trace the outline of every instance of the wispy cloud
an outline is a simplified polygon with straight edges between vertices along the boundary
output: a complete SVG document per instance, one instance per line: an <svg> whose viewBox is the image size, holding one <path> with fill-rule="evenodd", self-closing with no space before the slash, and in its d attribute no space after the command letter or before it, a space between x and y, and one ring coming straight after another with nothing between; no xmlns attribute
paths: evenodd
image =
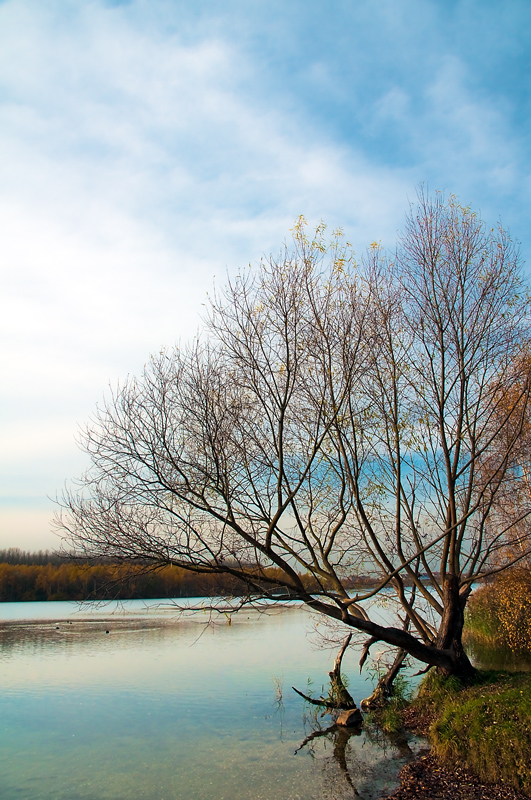
<svg viewBox="0 0 531 800"><path fill-rule="evenodd" d="M494 93L478 83L479 48L466 51L454 26L465 19L472 2L445 4L421 1L344 4L338 1L324 14L321 4L240 3L130 2L9 0L0 5L0 207L3 267L0 330L6 345L1 364L4 384L1 433L4 495L45 496L82 467L73 440L77 424L85 420L107 384L141 368L149 353L195 331L205 292L226 273L277 249L298 214L344 226L358 249L376 238L391 247L407 201L419 181L456 192L484 210L518 222L529 207L529 147L515 116L515 97L500 84ZM2 524L0 511L0 539L12 544L13 514ZM519 3L513 3L513 19L518 19Z"/></svg>

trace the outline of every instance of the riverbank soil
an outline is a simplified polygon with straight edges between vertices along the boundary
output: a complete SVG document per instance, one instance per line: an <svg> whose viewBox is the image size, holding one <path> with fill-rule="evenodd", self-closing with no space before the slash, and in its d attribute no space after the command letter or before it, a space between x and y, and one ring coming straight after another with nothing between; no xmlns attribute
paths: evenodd
<svg viewBox="0 0 531 800"><path fill-rule="evenodd" d="M439 759L433 754L429 753L418 760L404 766L399 775L401 786L395 792L388 796L388 800L529 800L529 796L509 787L484 783L463 768L459 767L449 769L443 766Z"/></svg>

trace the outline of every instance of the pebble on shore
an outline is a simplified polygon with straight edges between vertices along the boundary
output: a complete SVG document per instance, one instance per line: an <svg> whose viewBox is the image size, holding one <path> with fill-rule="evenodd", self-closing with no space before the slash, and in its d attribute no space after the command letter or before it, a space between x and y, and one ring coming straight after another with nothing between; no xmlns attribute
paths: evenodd
<svg viewBox="0 0 531 800"><path fill-rule="evenodd" d="M485 784L465 769L460 767L452 769L445 767L434 754L430 753L404 766L400 773L401 786L390 795L386 796L386 800L529 800L529 796L507 786L489 784Z"/></svg>

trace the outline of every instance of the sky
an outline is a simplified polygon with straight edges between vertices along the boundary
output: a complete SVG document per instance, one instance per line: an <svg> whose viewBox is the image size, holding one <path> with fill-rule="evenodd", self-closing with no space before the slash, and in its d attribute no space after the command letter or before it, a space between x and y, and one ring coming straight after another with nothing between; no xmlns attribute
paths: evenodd
<svg viewBox="0 0 531 800"><path fill-rule="evenodd" d="M418 185L455 194L491 224L499 220L521 244L522 259L531 265L530 209L531 205L531 2L517 0L304 0L0 0L0 331L0 548L57 549L59 542L51 527L55 496L89 465L76 441L99 401L126 376L140 373L150 354L191 338L198 329L207 292L243 267L279 250L297 216L343 228L358 253L375 240L391 250Z"/></svg>

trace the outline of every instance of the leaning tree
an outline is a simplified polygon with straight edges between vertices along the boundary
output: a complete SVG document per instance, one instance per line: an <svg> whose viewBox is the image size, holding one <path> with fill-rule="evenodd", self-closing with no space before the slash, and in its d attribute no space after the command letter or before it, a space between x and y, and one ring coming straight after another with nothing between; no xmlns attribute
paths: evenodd
<svg viewBox="0 0 531 800"><path fill-rule="evenodd" d="M529 344L528 300L520 278L517 249L502 227L490 228L455 199L420 194L391 258L374 243L359 264L338 230L325 245L323 225L308 239L302 217L294 229L293 245L254 269L249 268L211 299L205 333L186 348L165 351L151 360L141 377L129 379L112 394L87 427L82 441L93 467L63 498L60 522L67 548L81 555L159 566L173 564L198 572L228 574L244 581L250 598L266 595L270 586L283 586L314 610L354 630L398 648L449 675L469 676L473 670L461 644L464 610L473 582L518 560L530 547L522 545L522 521L531 512L531 504L522 501L502 522L498 502L515 476L514 457L527 415L530 377L513 368ZM401 611L400 621L389 627L373 618L374 597L393 594ZM371 589L354 589L357 574L372 577ZM519 548L509 547L514 529Z"/></svg>

